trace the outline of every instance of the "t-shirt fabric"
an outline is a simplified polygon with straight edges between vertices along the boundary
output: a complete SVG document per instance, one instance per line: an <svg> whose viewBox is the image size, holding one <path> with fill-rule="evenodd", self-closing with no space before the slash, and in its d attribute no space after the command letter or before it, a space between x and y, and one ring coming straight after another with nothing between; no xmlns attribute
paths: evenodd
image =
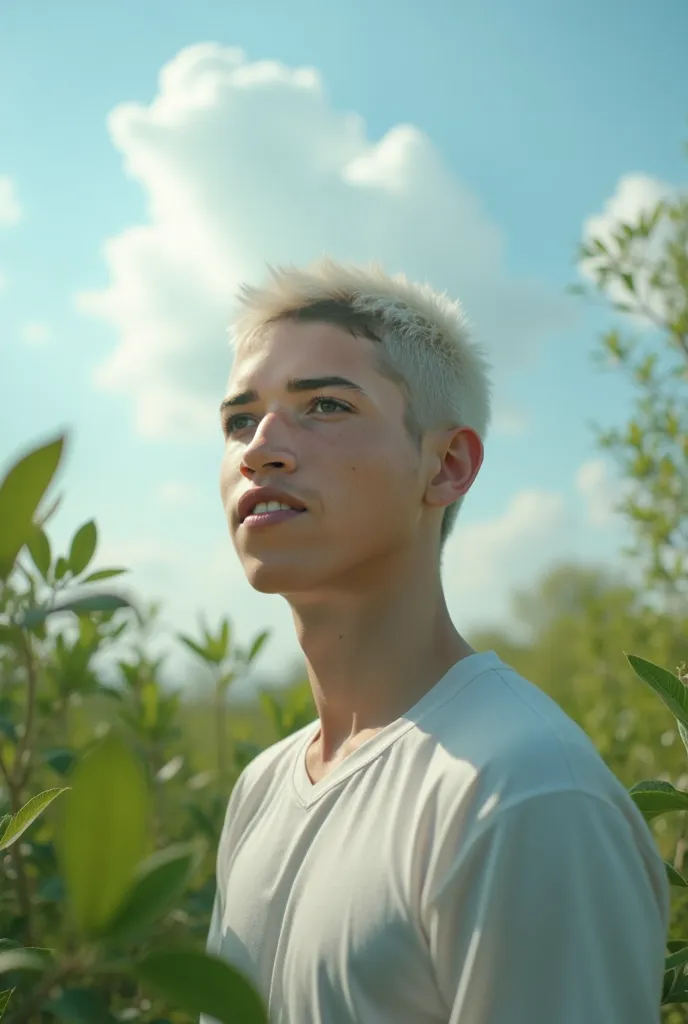
<svg viewBox="0 0 688 1024"><path fill-rule="evenodd" d="M230 796L217 854L217 889L206 949L244 972L264 999L271 1024L654 1024L658 1022L669 915L669 883L654 838L626 790L606 766L588 737L551 698L489 651L460 660L410 710L369 739L314 785L306 771L305 752L321 725L318 719L261 752L241 773ZM213 1018L201 1015L199 1024L213 1024Z"/></svg>

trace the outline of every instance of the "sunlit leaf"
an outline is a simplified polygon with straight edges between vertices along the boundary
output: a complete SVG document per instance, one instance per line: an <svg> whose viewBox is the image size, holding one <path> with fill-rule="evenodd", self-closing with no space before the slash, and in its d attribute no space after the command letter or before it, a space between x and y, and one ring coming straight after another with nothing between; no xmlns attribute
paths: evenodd
<svg viewBox="0 0 688 1024"><path fill-rule="evenodd" d="M682 725L688 726L688 690L675 675L665 669L634 655L625 654L636 675L654 690Z"/></svg>
<svg viewBox="0 0 688 1024"><path fill-rule="evenodd" d="M668 862L665 862L665 867L668 879L672 886L688 888L688 881L675 869L673 865Z"/></svg>
<svg viewBox="0 0 688 1024"><path fill-rule="evenodd" d="M27 548L36 567L43 578L47 580L49 570L51 563L51 551L49 539L42 529L36 527L27 542Z"/></svg>
<svg viewBox="0 0 688 1024"><path fill-rule="evenodd" d="M0 850L7 848L13 844L31 825L53 800L70 787L57 787L43 792L33 797L13 816L0 837Z"/></svg>
<svg viewBox="0 0 688 1024"><path fill-rule="evenodd" d="M116 576L130 571L129 569L123 568L115 568L113 569L108 569L98 570L90 574L81 581L84 584L98 581Z"/></svg>
<svg viewBox="0 0 688 1024"><path fill-rule="evenodd" d="M94 520L89 520L77 531L72 540L68 560L70 569L75 576L80 574L88 565L94 555L97 544L97 528Z"/></svg>
<svg viewBox="0 0 688 1024"><path fill-rule="evenodd" d="M683 811L688 810L688 793L678 790L670 783L658 780L646 780L636 784L629 791L636 805L648 821L661 814L673 811Z"/></svg>
<svg viewBox="0 0 688 1024"><path fill-rule="evenodd" d="M73 922L84 936L101 928L116 910L132 882L135 868L146 851L150 813L150 800L144 769L125 742L111 734L80 761L70 776L71 792L64 802L55 844L68 894L68 900Z"/></svg>
<svg viewBox="0 0 688 1024"><path fill-rule="evenodd" d="M56 472L61 460L65 438L61 434L57 439L34 449L20 459L13 465L0 485L0 581L7 580L21 549L34 532L34 518L36 511Z"/></svg>

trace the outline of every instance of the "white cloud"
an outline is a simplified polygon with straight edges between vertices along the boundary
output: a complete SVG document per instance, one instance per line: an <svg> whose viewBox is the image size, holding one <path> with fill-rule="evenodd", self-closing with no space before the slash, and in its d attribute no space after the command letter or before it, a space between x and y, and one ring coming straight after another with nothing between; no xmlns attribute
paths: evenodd
<svg viewBox="0 0 688 1024"><path fill-rule="evenodd" d="M52 332L49 325L45 323L36 321L31 321L22 325L21 332L23 338L28 344L39 346L44 344L50 340Z"/></svg>
<svg viewBox="0 0 688 1024"><path fill-rule="evenodd" d="M611 254L619 255L619 247L614 237L623 223L633 227L637 225L641 216L652 212L660 200L674 198L679 190L673 186L643 174L627 174L620 179L614 193L604 204L603 212L588 217L583 226L583 242L588 244L596 237L606 246ZM623 260L625 270L633 273L636 286L636 294L647 311L662 318L666 312L665 297L648 283L654 266L668 239L671 228L665 218L655 230L650 240L631 244L629 258ZM611 301L628 304L633 310L629 314L638 325L649 325L652 319L638 310L637 301L619 281L610 281L605 290ZM582 275L589 280L595 280L595 268L608 260L602 255L582 261L580 268Z"/></svg>
<svg viewBox="0 0 688 1024"><path fill-rule="evenodd" d="M265 263L306 262L328 251L338 259L377 260L392 272L401 270L461 298L480 337L489 345L498 363L497 404L501 404L500 387L508 392L509 370L531 358L543 336L569 322L573 305L534 280L511 278L505 265L505 239L476 196L451 174L428 138L412 125L396 125L379 141L368 139L362 118L332 108L315 69L292 69L271 61L248 62L241 51L210 43L185 48L161 70L157 95L149 106L127 103L110 112L109 131L129 175L139 182L147 198L149 222L130 227L105 243L104 255L111 277L106 289L77 296L79 308L108 320L117 330L117 346L96 372L95 386L131 396L138 433L149 437L204 438L216 431L216 407L230 368L225 328L238 282L263 276Z"/></svg>
<svg viewBox="0 0 688 1024"><path fill-rule="evenodd" d="M617 508L627 491L627 487L612 471L607 461L601 458L587 460L577 471L575 480L576 486L584 501L587 515L591 524L598 527L606 527L619 520Z"/></svg>
<svg viewBox="0 0 688 1024"><path fill-rule="evenodd" d="M0 226L10 226L19 222L23 214L22 208L19 202L13 180L8 176L0 176Z"/></svg>

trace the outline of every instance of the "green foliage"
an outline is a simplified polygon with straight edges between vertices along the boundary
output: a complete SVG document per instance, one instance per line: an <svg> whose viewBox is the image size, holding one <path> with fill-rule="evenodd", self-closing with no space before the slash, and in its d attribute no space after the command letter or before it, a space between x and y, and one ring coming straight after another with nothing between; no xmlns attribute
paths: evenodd
<svg viewBox="0 0 688 1024"><path fill-rule="evenodd" d="M619 312L631 317L635 332L612 329L603 335L595 357L599 363L621 370L634 388L634 405L627 424L609 429L594 426L599 445L613 455L626 486L618 509L632 529L634 543L627 553L638 562L648 587L663 593L669 599L685 600L688 584L688 195L662 200L631 224L620 224L611 239L594 238L579 249L579 259L592 278L597 292Z"/></svg>
<svg viewBox="0 0 688 1024"><path fill-rule="evenodd" d="M105 685L92 661L124 633L147 630L158 611L155 605L145 614L123 595L102 592L83 594L70 588L114 578L127 569L102 569L87 573L97 551L98 529L91 519L76 531L64 555L54 551L44 526L59 503L39 522L36 512L59 465L64 437L21 456L0 485L0 870L0 1016L5 1024L41 1019L92 1022L115 1021L124 1016L182 1024L204 1011L228 1023L267 1020L260 998L239 971L205 954L205 942L214 897L217 842L232 782L261 747L232 737L225 714L227 688L253 662L268 635L262 631L245 651L233 644L228 620L201 640L183 637L213 676L222 729L217 729L217 761L212 771L194 771L186 744L181 696L162 685L159 660L150 661L139 646L135 660L119 659L120 686Z"/></svg>
<svg viewBox="0 0 688 1024"><path fill-rule="evenodd" d="M248 979L230 965L206 953L205 944L215 892L215 857L229 792L241 771L265 746L297 730L316 716L308 683L299 679L283 694L260 691L258 706L241 716L226 701L232 683L250 668L268 638L263 630L245 647L237 644L226 619L213 631L201 623L200 636L178 635L179 642L196 657L214 684L211 706L192 705L163 684L162 659L150 659L138 642L133 657L118 659L119 685L105 684L93 659L120 638L145 635L157 613L157 605L144 612L118 593L81 593L78 587L118 576L126 569L89 571L97 550L97 527L91 520L77 530L65 554L56 553L35 511L47 489L31 478L31 466L45 483L51 463L29 456L27 466L12 467L7 479L24 481L31 495L29 520L15 520L13 561L0 585L0 939L0 1015L3 1024L69 1021L88 1023L125 1020L190 1024L203 1012L227 1024L267 1021L265 1007ZM543 685L588 732L609 765L631 788L631 797L653 828L676 894L672 936L667 948L663 1003L670 1014L687 999L688 889L683 872L685 810L688 805L686 751L680 741L688 722L684 678L657 666L676 663L685 646L688 618L657 611L625 583L596 570L562 566L548 574L531 593L515 595L515 609L530 638L524 643L496 635L475 646L494 647L524 675Z"/></svg>

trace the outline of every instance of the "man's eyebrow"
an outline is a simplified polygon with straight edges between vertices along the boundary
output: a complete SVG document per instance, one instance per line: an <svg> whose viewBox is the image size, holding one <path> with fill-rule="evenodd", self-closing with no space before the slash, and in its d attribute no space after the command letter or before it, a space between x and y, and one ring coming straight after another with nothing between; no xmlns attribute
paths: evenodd
<svg viewBox="0 0 688 1024"><path fill-rule="evenodd" d="M326 376L317 378L294 378L287 381L286 390L291 393L318 390L328 387L337 387L351 389L365 395L364 389L352 381L339 376ZM255 390L248 390L226 398L222 402L220 406L220 414L228 407L235 407L259 401L259 393Z"/></svg>

